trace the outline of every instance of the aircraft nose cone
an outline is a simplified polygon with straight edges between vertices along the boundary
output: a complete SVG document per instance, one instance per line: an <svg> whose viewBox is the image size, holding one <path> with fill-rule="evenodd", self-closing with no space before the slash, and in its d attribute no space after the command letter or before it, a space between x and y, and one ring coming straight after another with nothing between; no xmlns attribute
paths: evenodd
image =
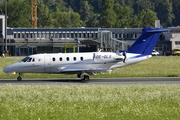
<svg viewBox="0 0 180 120"><path fill-rule="evenodd" d="M16 67L15 69L16 65L17 64L14 65L13 63L12 65L6 66L3 68L3 72L9 74L16 74Z"/></svg>
<svg viewBox="0 0 180 120"><path fill-rule="evenodd" d="M10 68L11 67L7 66L3 68L3 71L6 73L8 73L10 69Z"/></svg>
<svg viewBox="0 0 180 120"><path fill-rule="evenodd" d="M12 70L12 67L11 66L7 66L3 68L3 71L8 74L16 74L16 71Z"/></svg>

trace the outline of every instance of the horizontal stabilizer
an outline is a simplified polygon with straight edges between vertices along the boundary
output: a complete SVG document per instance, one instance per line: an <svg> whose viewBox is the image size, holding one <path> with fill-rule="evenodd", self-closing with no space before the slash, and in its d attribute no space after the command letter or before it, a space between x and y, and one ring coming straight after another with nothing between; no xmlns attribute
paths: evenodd
<svg viewBox="0 0 180 120"><path fill-rule="evenodd" d="M159 28L145 28L141 30L143 31L141 32L154 32L155 33L160 32L160 33L169 31L169 29Z"/></svg>
<svg viewBox="0 0 180 120"><path fill-rule="evenodd" d="M144 54L149 55L153 52L152 51L154 48L162 32L166 32L170 30L162 28L161 28L145 28L142 30L142 34L134 43L128 50L127 52L130 53Z"/></svg>

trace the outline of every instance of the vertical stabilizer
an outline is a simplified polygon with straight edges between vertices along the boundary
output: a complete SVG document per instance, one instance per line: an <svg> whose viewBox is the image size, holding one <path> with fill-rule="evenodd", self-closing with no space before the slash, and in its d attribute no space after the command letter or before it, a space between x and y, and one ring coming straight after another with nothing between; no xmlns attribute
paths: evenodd
<svg viewBox="0 0 180 120"><path fill-rule="evenodd" d="M128 50L127 52L130 53L146 54L148 55L151 54L151 53L155 46L162 32L164 32L168 31L168 29L160 28L145 28L142 30L142 34L134 43Z"/></svg>

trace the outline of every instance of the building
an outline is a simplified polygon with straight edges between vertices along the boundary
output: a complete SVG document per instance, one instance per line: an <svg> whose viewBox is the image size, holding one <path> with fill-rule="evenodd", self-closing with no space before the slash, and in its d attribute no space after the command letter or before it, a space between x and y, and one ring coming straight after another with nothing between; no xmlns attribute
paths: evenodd
<svg viewBox="0 0 180 120"><path fill-rule="evenodd" d="M170 27L167 29L170 29L170 32L166 34L165 33L165 38L168 42L169 40L171 44L171 50L175 49L180 48L180 27Z"/></svg>
<svg viewBox="0 0 180 120"><path fill-rule="evenodd" d="M97 51L97 47L101 44L97 41L98 35L98 29L96 28L8 28L7 31L7 46L12 55L26 55L38 53L48 53L69 52L80 52Z"/></svg>
<svg viewBox="0 0 180 120"><path fill-rule="evenodd" d="M0 22L0 33L1 31L0 42L1 54L7 49L12 56L24 56L37 53L56 53L61 52L65 53L70 52L85 52L98 51L100 48L103 51L113 51L125 49L128 49L133 43L141 34L143 28L87 28L83 27L77 28L7 28L7 31L5 32L4 17L2 14L0 17L1 21ZM180 47L180 29L174 28L170 28L171 30L170 32L164 33L161 36L155 48L162 56L167 51L171 51L173 48ZM6 40L5 37L5 33L7 34Z"/></svg>

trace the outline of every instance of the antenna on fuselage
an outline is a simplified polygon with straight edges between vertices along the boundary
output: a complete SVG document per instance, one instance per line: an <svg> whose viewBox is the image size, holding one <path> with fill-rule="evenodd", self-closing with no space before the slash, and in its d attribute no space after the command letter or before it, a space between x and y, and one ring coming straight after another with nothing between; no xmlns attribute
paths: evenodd
<svg viewBox="0 0 180 120"><path fill-rule="evenodd" d="M98 52L101 52L102 50L103 49L99 49Z"/></svg>

